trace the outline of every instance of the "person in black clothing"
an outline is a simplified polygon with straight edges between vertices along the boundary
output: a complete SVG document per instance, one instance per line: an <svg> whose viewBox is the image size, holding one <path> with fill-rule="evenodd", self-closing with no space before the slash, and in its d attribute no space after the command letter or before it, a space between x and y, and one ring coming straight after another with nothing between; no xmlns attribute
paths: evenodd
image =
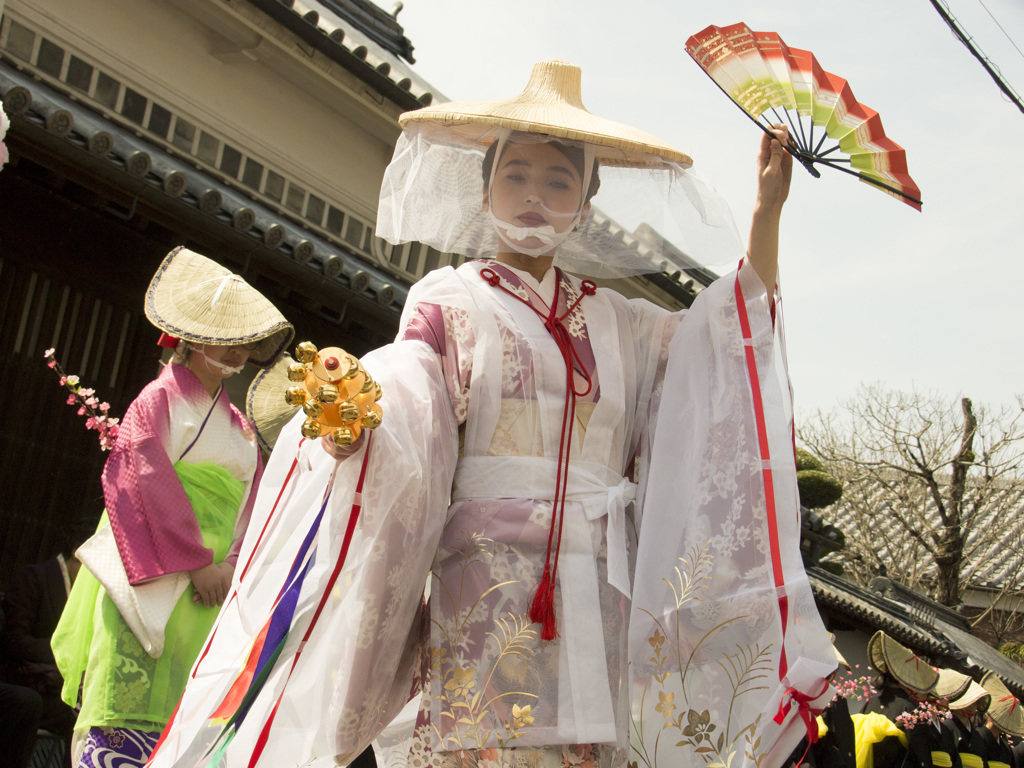
<svg viewBox="0 0 1024 768"><path fill-rule="evenodd" d="M4 739L7 757L12 761L13 768L26 768L29 764L35 742L43 707L42 698L37 692L28 687L12 683L8 678L4 665L0 665L0 723L4 724L5 734ZM2 633L5 625L4 613L0 606L0 633Z"/></svg>
<svg viewBox="0 0 1024 768"><path fill-rule="evenodd" d="M30 688L40 696L42 709L38 726L58 735L63 739L67 751L65 764L70 765L70 744L77 713L61 700L62 679L55 662L50 639L63 610L71 584L80 564L71 554L70 550L39 564L27 565L17 571L3 599L3 607L7 621L2 636L4 653L13 682Z"/></svg>
<svg viewBox="0 0 1024 768"><path fill-rule="evenodd" d="M913 711L926 699L938 680L939 673L928 663L880 630L869 641L867 650L870 664L882 676L875 686L879 692L866 703L865 710L879 713L895 723L900 716ZM909 729L906 749L896 736L888 736L875 743L872 750L875 768L903 767L908 768L928 768L932 765L930 733L923 727L919 729Z"/></svg>
<svg viewBox="0 0 1024 768"><path fill-rule="evenodd" d="M954 670L938 667L938 680L929 695L934 706L940 710L945 710L946 717L926 724L919 724L914 730L914 734L908 733L908 740L918 738L927 740L932 765L951 765L955 768L962 768L962 761L960 755L960 733L958 725L954 721L955 717L948 707L951 700L958 699L966 693L972 681L970 677Z"/></svg>
<svg viewBox="0 0 1024 768"><path fill-rule="evenodd" d="M985 750L982 756L986 761L989 768L1011 768L1022 763L1008 739L1007 734L1024 738L1024 708L1021 703L1008 689L1001 679L990 671L982 678L981 685L990 694L991 699L986 715L986 727L979 730Z"/></svg>
<svg viewBox="0 0 1024 768"><path fill-rule="evenodd" d="M952 717L943 723L944 727L952 732L955 739L963 768L985 768L985 756L986 746L981 732L985 727L978 722L988 707L992 697L983 687L970 678L966 692L957 697L952 697L948 704Z"/></svg>

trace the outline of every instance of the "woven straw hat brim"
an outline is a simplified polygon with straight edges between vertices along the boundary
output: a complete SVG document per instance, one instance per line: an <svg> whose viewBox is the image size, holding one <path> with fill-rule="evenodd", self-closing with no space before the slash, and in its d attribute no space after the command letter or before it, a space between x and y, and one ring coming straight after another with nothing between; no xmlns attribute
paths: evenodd
<svg viewBox="0 0 1024 768"><path fill-rule="evenodd" d="M932 666L920 658L909 649L891 638L883 632L877 631L869 641L867 650L870 663L878 671L889 674L898 682L910 690L920 694L930 693L938 679L939 674Z"/></svg>
<svg viewBox="0 0 1024 768"><path fill-rule="evenodd" d="M399 122L403 129L411 123L432 124L431 136L447 136L456 142L484 148L494 139L493 128L500 128L589 143L595 146L597 159L603 164L631 167L652 167L667 161L689 166L693 163L689 156L648 133L592 114L582 104L580 68L563 61L551 60L535 64L529 83L523 93L512 99L493 102L451 102L434 105L400 115Z"/></svg>
<svg viewBox="0 0 1024 768"><path fill-rule="evenodd" d="M1024 706L1009 690L1000 678L990 671L982 678L981 685L992 697L986 714L998 726L1004 731L1015 736L1024 737Z"/></svg>
<svg viewBox="0 0 1024 768"><path fill-rule="evenodd" d="M192 342L217 345L236 344L255 344L248 361L260 368L269 367L294 338L294 329L272 303L240 277L208 258L179 246L168 254L149 285L145 302L145 315L158 328L172 336Z"/></svg>
<svg viewBox="0 0 1024 768"><path fill-rule="evenodd" d="M991 695L983 686L971 679L965 692L957 698L949 701L949 708L953 710L965 709L973 705L977 705L977 713L985 713L991 703Z"/></svg>
<svg viewBox="0 0 1024 768"><path fill-rule="evenodd" d="M301 407L289 405L284 398L288 388L295 385L288 379L288 366L296 361L289 355L285 354L272 366L262 371L255 377L248 390L246 400L246 408L248 419L254 426L258 442L267 452L271 452L282 429Z"/></svg>
<svg viewBox="0 0 1024 768"><path fill-rule="evenodd" d="M962 696L968 689L972 681L970 677L954 670L943 668L938 668L938 679L932 691L934 696L952 701Z"/></svg>

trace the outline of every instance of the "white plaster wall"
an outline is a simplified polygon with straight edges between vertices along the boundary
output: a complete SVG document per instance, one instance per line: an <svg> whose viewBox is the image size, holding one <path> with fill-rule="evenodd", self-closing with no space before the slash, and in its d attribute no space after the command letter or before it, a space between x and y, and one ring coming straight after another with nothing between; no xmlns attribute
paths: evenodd
<svg viewBox="0 0 1024 768"><path fill-rule="evenodd" d="M319 54L309 56L274 21L241 0L139 0L0 0L3 4L73 52L106 66L111 74L152 94L174 111L192 115L234 145L372 222L375 218L380 181L399 133L396 117L401 111L374 92Z"/></svg>

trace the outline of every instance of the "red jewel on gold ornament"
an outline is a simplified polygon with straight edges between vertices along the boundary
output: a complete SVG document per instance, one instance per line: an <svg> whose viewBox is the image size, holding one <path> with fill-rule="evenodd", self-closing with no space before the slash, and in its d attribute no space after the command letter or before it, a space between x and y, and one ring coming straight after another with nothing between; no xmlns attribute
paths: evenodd
<svg viewBox="0 0 1024 768"><path fill-rule="evenodd" d="M338 369L340 365L340 363L337 357L328 357L324 362L324 367L329 371L334 371Z"/></svg>

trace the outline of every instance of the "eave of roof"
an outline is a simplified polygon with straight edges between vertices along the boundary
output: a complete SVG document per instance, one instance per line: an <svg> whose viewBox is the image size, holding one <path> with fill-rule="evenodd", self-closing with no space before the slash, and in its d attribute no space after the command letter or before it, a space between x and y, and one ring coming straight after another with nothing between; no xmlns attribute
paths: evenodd
<svg viewBox="0 0 1024 768"><path fill-rule="evenodd" d="M999 675L1018 697L1024 697L1024 670L980 639L961 627L936 617L929 628L918 626L913 615L906 604L851 583L823 569L812 567L807 572L815 598L818 603L835 611L855 618L873 628L882 630L900 642L938 657L953 659L967 669L974 667L986 671L992 671Z"/></svg>
<svg viewBox="0 0 1024 768"><path fill-rule="evenodd" d="M397 322L409 288L352 252L328 241L214 178L114 124L45 85L0 61L0 93L12 122L11 131L57 146L72 162L89 167L91 171L118 178L124 187L162 199L167 207L188 206L209 218L209 227L226 227L246 235L257 246L280 260L287 269L326 282L345 302L352 301L378 315L383 313Z"/></svg>
<svg viewBox="0 0 1024 768"><path fill-rule="evenodd" d="M414 64L413 46L410 40L405 36L403 27L397 20L397 14L403 4L397 3L395 12L389 14L369 0L318 0L320 6L333 12L350 23L388 51Z"/></svg>
<svg viewBox="0 0 1024 768"><path fill-rule="evenodd" d="M823 569L812 567L807 572L815 597L818 602L847 615L854 617L871 626L883 630L899 641L934 654L947 655L951 649L947 644L928 631L917 626L912 615L903 605L876 593L853 584Z"/></svg>
<svg viewBox="0 0 1024 768"><path fill-rule="evenodd" d="M378 92L405 110L414 110L432 103L435 94L428 90L422 90L417 96L412 90L417 87L424 88L428 85L396 56L369 38L352 29L344 30L339 25L326 23L329 11L318 4L320 10L312 9L296 10L294 0L246 0L254 7L266 14L318 52L340 65ZM325 21L321 23L321 10ZM373 57L369 55L372 47Z"/></svg>

